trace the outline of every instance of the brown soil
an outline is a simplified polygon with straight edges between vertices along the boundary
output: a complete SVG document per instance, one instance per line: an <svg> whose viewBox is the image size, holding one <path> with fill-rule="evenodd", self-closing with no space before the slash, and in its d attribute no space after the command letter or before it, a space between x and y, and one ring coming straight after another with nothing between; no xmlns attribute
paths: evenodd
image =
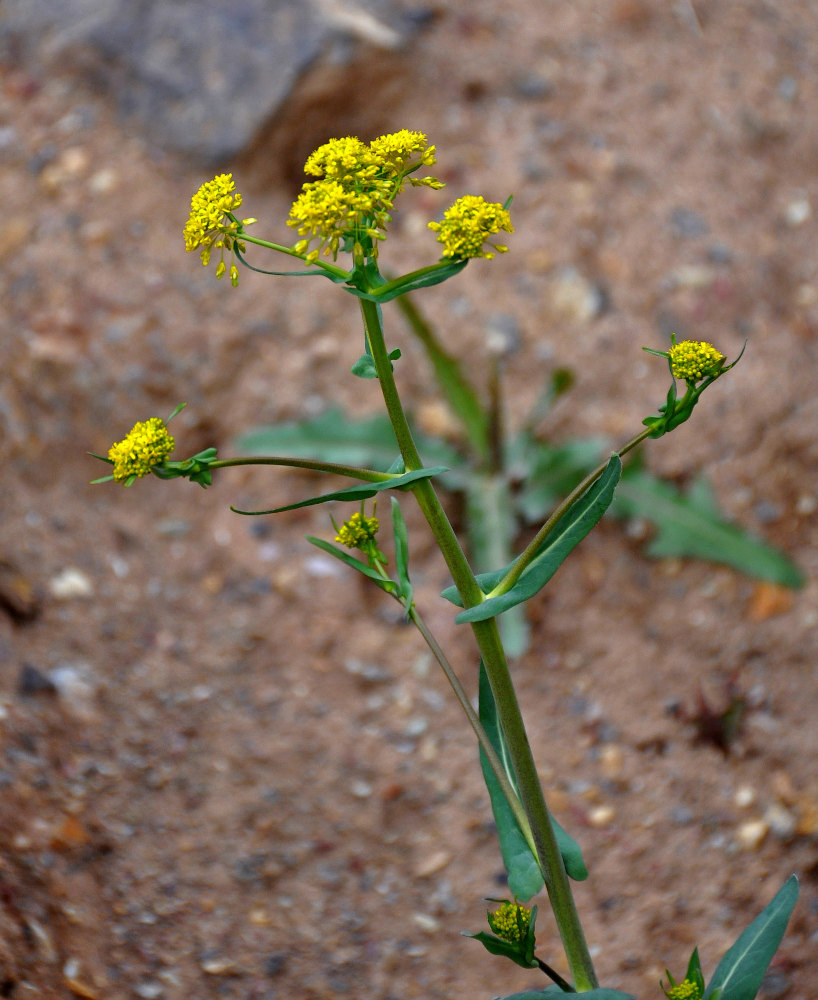
<svg viewBox="0 0 818 1000"><path fill-rule="evenodd" d="M3 288L0 451L4 470L0 636L0 997L482 998L546 984L458 935L483 928L484 897L503 894L501 867L472 737L415 632L401 625L393 605L322 558L302 537L330 531L325 508L254 521L231 514L228 504L274 506L307 496L317 483L295 472L227 471L209 491L183 482L140 481L131 489L86 485L102 468L84 452L103 451L137 420L189 403L173 426L180 456L214 443L226 455L239 429L309 415L335 401L360 414L378 412L377 386L346 374L362 342L355 302L330 285L244 276L235 292L181 250L188 198L207 174L163 155L120 127L103 97L32 67L6 67L0 96ZM556 364L573 367L578 383L542 427L554 439L599 433L619 442L663 399L667 373L639 348L665 344L669 331L713 341L731 358L749 341L741 366L711 390L689 425L645 451L651 467L681 482L705 467L729 516L797 557L810 582L794 594L700 562L648 561L634 532L606 520L529 609L533 648L513 669L555 815L581 840L592 876L576 892L603 983L651 998L666 965L678 976L696 942L707 970L792 871L801 876L801 899L762 996L807 1000L818 992L818 826L816 632L818 403L815 392L818 291L815 251L818 32L814 4L699 2L700 32L684 3L448 3L413 55L414 75L376 131L422 127L436 144L448 194L515 195L512 252L424 294L423 303L480 379L487 316L502 312L519 324L523 346L508 363L509 421L521 418ZM409 503L418 604L474 692L474 644L436 595L448 580ZM386 253L396 268L427 262L435 248L424 225L448 195L408 193ZM402 388L425 424L442 423L425 363L394 312L385 312ZM717 705L732 681L753 708L727 756L690 725L700 689ZM260 148L237 180L260 231L282 239L291 188L258 182L270 168ZM541 919L540 954L566 972L548 919ZM604 288L607 309L584 317L589 288ZM347 132L342 116L310 140Z"/></svg>

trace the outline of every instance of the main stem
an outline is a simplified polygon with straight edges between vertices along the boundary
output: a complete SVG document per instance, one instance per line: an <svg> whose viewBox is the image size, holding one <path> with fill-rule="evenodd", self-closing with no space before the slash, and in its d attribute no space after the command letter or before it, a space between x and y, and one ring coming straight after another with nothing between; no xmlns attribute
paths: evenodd
<svg viewBox="0 0 818 1000"><path fill-rule="evenodd" d="M495 699L500 723L507 742L522 804L528 817L545 885L577 991L582 992L595 988L598 983L541 786L496 622L493 618L471 624ZM375 303L361 298L361 307L368 343L378 376L386 407L407 471L424 468L399 397L385 343L379 309ZM465 607L471 607L483 601L482 592L429 479L423 479L414 485L413 492L439 546Z"/></svg>

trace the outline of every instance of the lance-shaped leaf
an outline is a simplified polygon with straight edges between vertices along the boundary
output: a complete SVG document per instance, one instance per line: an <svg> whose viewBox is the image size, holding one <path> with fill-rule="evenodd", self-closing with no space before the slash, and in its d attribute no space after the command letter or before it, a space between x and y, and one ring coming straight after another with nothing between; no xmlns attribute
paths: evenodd
<svg viewBox="0 0 818 1000"><path fill-rule="evenodd" d="M408 531L397 498L391 497L391 507L396 568L400 598L404 601L408 612L411 606L413 590L409 575Z"/></svg>
<svg viewBox="0 0 818 1000"><path fill-rule="evenodd" d="M376 483L368 482L276 508L258 511L241 510L232 506L230 509L239 514L254 516L278 513L333 501L358 501L370 498L380 491L388 489L406 489L419 480L426 479L447 471L446 467L435 467L433 468L416 470L398 475L385 475L385 480Z"/></svg>
<svg viewBox="0 0 818 1000"><path fill-rule="evenodd" d="M439 284L463 270L467 264L467 259L445 263L441 262L419 270L385 283L377 287L356 287L349 281L344 288L355 296L379 303L388 302L408 292ZM361 281L361 286L366 282Z"/></svg>
<svg viewBox="0 0 818 1000"><path fill-rule="evenodd" d="M767 969L779 945L798 897L799 888L796 876L792 875L771 901L724 955L708 985L704 1000L714 1000L717 996L722 1000L754 1000L758 992Z"/></svg>
<svg viewBox="0 0 818 1000"><path fill-rule="evenodd" d="M617 454L613 454L604 472L568 509L545 538L538 553L514 585L506 592L492 596L492 592L500 583L512 567L486 574L478 574L477 581L487 597L483 602L465 610L456 617L456 622L462 623L486 620L529 599L545 586L569 554L586 536L599 521L610 504L621 475L621 462ZM445 598L461 607L462 603L455 588L448 588L442 593Z"/></svg>
<svg viewBox="0 0 818 1000"><path fill-rule="evenodd" d="M489 793L503 860L508 876L509 888L516 898L525 903L543 888L544 879L532 847L520 827L482 750L480 756L484 779ZM495 701L484 665L481 660L479 678L479 718L502 764L512 787L516 789L516 781L510 760L509 749L499 722ZM552 824L567 873L578 882L587 878L588 872L579 846L552 816Z"/></svg>
<svg viewBox="0 0 818 1000"><path fill-rule="evenodd" d="M354 420L338 407L332 407L313 418L300 422L287 422L251 430L238 438L237 445L245 454L261 456L271 454L300 458L314 457L325 462L364 466L381 471L387 470L393 461L398 446L388 418L385 414ZM457 452L443 442L422 434L413 428L413 434L425 461L432 465L452 465L458 462Z"/></svg>
<svg viewBox="0 0 818 1000"><path fill-rule="evenodd" d="M725 520L718 506L711 487L705 478L698 478L684 494L671 485L642 470L628 471L624 476L614 504L613 514L643 517L655 524L658 530L648 548L648 554L655 557L695 557L728 565L748 575L767 580L792 588L804 586L803 574L786 556Z"/></svg>
<svg viewBox="0 0 818 1000"><path fill-rule="evenodd" d="M362 561L349 553L335 546L331 542L310 535L305 536L307 541L374 581L386 592L392 595L397 595L398 588L394 581L384 579L378 572Z"/></svg>

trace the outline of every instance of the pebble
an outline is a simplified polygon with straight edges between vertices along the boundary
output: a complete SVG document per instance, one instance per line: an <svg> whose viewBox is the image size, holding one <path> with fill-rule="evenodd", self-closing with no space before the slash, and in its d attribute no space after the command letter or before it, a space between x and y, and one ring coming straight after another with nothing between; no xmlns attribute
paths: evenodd
<svg viewBox="0 0 818 1000"><path fill-rule="evenodd" d="M157 1000L164 994L164 987L160 983L153 981L148 981L138 984L133 988L136 995L144 1000Z"/></svg>
<svg viewBox="0 0 818 1000"><path fill-rule="evenodd" d="M417 866L415 870L416 877L422 878L426 878L442 870L450 864L453 856L448 850L438 850L421 861Z"/></svg>
<svg viewBox="0 0 818 1000"><path fill-rule="evenodd" d="M571 266L560 270L551 287L551 299L554 309L562 318L577 322L587 322L596 317L602 312L605 304L605 297L601 290Z"/></svg>
<svg viewBox="0 0 818 1000"><path fill-rule="evenodd" d="M734 802L737 807L742 808L746 808L753 804L756 800L756 792L751 786L743 785L738 788L734 796Z"/></svg>
<svg viewBox="0 0 818 1000"><path fill-rule="evenodd" d="M673 209L670 214L669 221L674 235L681 238L693 238L703 236L709 233L709 226L705 219L697 212L684 206L680 206Z"/></svg>
<svg viewBox="0 0 818 1000"><path fill-rule="evenodd" d="M413 922L422 930L427 933L436 933L440 928L440 921L428 914L416 912L412 916Z"/></svg>
<svg viewBox="0 0 818 1000"><path fill-rule="evenodd" d="M588 814L588 824L595 828L603 828L608 826L614 821L616 814L615 809L610 805L600 805L590 810Z"/></svg>
<svg viewBox="0 0 818 1000"><path fill-rule="evenodd" d="M779 803L775 803L767 809L764 816L764 820L768 825L771 832L780 839L786 841L792 839L796 832L798 823L795 816L785 807Z"/></svg>
<svg viewBox="0 0 818 1000"><path fill-rule="evenodd" d="M500 356L510 356L518 351L522 343L522 333L519 323L513 315L506 313L497 313L489 315L485 325L487 349L493 354Z"/></svg>
<svg viewBox="0 0 818 1000"><path fill-rule="evenodd" d="M740 847L745 850L758 850L763 843L769 831L769 824L763 819L758 819L743 823L737 830L737 837Z"/></svg>
<svg viewBox="0 0 818 1000"><path fill-rule="evenodd" d="M234 960L227 958L213 958L205 960L201 964L202 970L209 975L222 976L240 975L241 971Z"/></svg>
<svg viewBox="0 0 818 1000"><path fill-rule="evenodd" d="M34 696L42 694L57 694L57 689L52 680L31 664L23 664L18 678L17 691L21 696Z"/></svg>
<svg viewBox="0 0 818 1000"><path fill-rule="evenodd" d="M809 220L812 214L811 202L805 197L793 199L786 207L784 214L785 221L791 227L795 228L800 226Z"/></svg>
<svg viewBox="0 0 818 1000"><path fill-rule="evenodd" d="M92 596L94 592L94 587L89 577L81 570L75 567L67 567L49 581L49 588L53 596L59 600L68 600Z"/></svg>

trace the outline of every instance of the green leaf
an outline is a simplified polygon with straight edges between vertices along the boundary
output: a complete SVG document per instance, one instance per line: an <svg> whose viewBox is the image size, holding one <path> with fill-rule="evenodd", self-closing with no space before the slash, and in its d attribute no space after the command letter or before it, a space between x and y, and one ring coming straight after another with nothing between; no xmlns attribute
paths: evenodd
<svg viewBox="0 0 818 1000"><path fill-rule="evenodd" d="M403 276L388 282L377 288L365 289L348 284L343 287L353 295L379 303L388 302L408 292L439 284L463 270L469 261L463 260L446 263L438 263Z"/></svg>
<svg viewBox="0 0 818 1000"><path fill-rule="evenodd" d="M536 968L538 964L534 961L526 961L520 950L520 945L505 941L487 932L480 932L475 934L464 933L465 936L479 941L491 954L507 958L523 968Z"/></svg>
<svg viewBox="0 0 818 1000"><path fill-rule="evenodd" d="M501 853L508 876L509 888L517 899L525 903L542 889L544 882L541 870L531 847L522 832L482 751L480 755L482 772L489 794L499 838ZM495 701L484 665L481 660L479 676L479 717L489 739L503 765L512 787L516 789L516 781L511 764L508 747L498 719ZM552 816L552 824L566 871L574 880L581 881L589 876L579 845Z"/></svg>
<svg viewBox="0 0 818 1000"><path fill-rule="evenodd" d="M374 360L370 354L363 353L350 368L351 373L357 377L364 379L375 379L378 377Z"/></svg>
<svg viewBox="0 0 818 1000"><path fill-rule="evenodd" d="M377 371L373 357L368 353L363 353L351 367L350 372L356 376L365 379L374 379L378 378ZM390 361L398 360L401 356L401 349L394 349L388 356Z"/></svg>
<svg viewBox="0 0 818 1000"><path fill-rule="evenodd" d="M569 554L586 536L598 522L611 502L614 491L621 475L621 462L617 454L613 454L603 474L573 503L544 540L542 548L514 586L504 593L489 597L481 603L463 611L455 619L457 623L480 621L493 617L529 599L545 586ZM509 568L490 574L479 575L477 579L484 593L489 594L502 580ZM451 587L442 595L452 601Z"/></svg>
<svg viewBox="0 0 818 1000"><path fill-rule="evenodd" d="M411 605L413 589L409 576L408 565L409 558L408 545L408 534L406 524L397 498L391 497L391 506L396 568L401 597L405 602L408 611Z"/></svg>
<svg viewBox="0 0 818 1000"><path fill-rule="evenodd" d="M767 969L783 937L789 919L798 897L799 888L796 876L792 875L772 900L742 934L724 956L716 969L705 994L704 1000L715 1000L716 990L721 990L721 1000L754 1000L758 992Z"/></svg>
<svg viewBox="0 0 818 1000"><path fill-rule="evenodd" d="M254 516L278 513L333 501L365 500L386 489L407 489L416 481L430 478L446 471L446 467L436 467L428 469L425 468L389 478L381 482L375 483L367 482L284 506L260 511L246 511L231 506L231 510L239 514Z"/></svg>
<svg viewBox="0 0 818 1000"><path fill-rule="evenodd" d="M638 468L626 471L619 488L613 510L616 515L642 517L654 524L658 530L647 551L653 557L694 557L727 565L745 574L792 588L802 587L805 579L798 567L780 552L748 534L722 517L711 488L704 478L697 479L685 494L647 472Z"/></svg>
<svg viewBox="0 0 818 1000"><path fill-rule="evenodd" d="M497 1000L557 1000L568 995L575 995L583 1000L620 1000L635 1000L634 996L617 990L605 988L598 988L579 994L568 994L555 984L548 987L542 991L526 991L504 997Z"/></svg>
<svg viewBox="0 0 818 1000"><path fill-rule="evenodd" d="M395 594L397 587L393 581L386 580L376 571L367 564L329 542L325 540L307 535L306 540L374 581L384 590L388 593Z"/></svg>
<svg viewBox="0 0 818 1000"><path fill-rule="evenodd" d="M332 407L314 418L300 422L290 422L254 429L242 435L236 444L244 454L261 456L272 454L295 458L314 458L326 462L362 466L384 471L388 469L399 449L387 415L379 415L371 418L355 419L349 417L339 408ZM457 452L443 442L415 433L415 439L426 461L431 465L453 465L459 462Z"/></svg>

